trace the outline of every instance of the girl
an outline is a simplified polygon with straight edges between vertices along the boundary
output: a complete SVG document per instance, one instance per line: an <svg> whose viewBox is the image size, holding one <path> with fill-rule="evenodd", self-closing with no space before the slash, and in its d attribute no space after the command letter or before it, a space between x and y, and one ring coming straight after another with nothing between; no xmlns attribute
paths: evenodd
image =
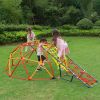
<svg viewBox="0 0 100 100"><path fill-rule="evenodd" d="M35 33L31 31L33 30L30 28L29 28L25 31L27 31L27 42L33 42L35 38ZM25 49L25 51L28 51L29 48L31 51L32 47L27 46Z"/></svg>
<svg viewBox="0 0 100 100"><path fill-rule="evenodd" d="M67 56L69 54L69 50L67 42L64 41L60 36L60 34L58 30L56 29L54 30L53 31L52 36L53 34L53 39L52 39L54 44L57 48L58 52L58 56L61 61L64 60L66 54Z"/></svg>
<svg viewBox="0 0 100 100"><path fill-rule="evenodd" d="M43 50L42 46L46 44L47 42L48 41L44 38L43 37L40 41L39 45L38 43L37 52L37 57L39 62L39 66L38 66L37 70L40 70L41 67L39 67L44 65L44 60L46 60L46 58L43 54Z"/></svg>
<svg viewBox="0 0 100 100"><path fill-rule="evenodd" d="M35 33L31 31L33 30L30 28L28 28L27 31L27 42L33 42L35 38Z"/></svg>

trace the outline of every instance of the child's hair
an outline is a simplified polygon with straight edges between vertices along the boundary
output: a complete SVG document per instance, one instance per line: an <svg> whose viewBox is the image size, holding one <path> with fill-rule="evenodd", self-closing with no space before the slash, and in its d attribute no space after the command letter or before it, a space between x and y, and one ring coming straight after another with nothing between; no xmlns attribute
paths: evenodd
<svg viewBox="0 0 100 100"><path fill-rule="evenodd" d="M56 29L53 29L52 34L54 36L60 36L60 32Z"/></svg>
<svg viewBox="0 0 100 100"><path fill-rule="evenodd" d="M30 27L26 29L27 33L29 31L32 31L32 28Z"/></svg>
<svg viewBox="0 0 100 100"><path fill-rule="evenodd" d="M40 38L40 43L42 42L46 42L48 41L44 38L42 38L41 40Z"/></svg>
<svg viewBox="0 0 100 100"><path fill-rule="evenodd" d="M56 29L55 28L52 32L53 37L52 42L53 40L55 47L57 43L57 39L60 35L60 32Z"/></svg>

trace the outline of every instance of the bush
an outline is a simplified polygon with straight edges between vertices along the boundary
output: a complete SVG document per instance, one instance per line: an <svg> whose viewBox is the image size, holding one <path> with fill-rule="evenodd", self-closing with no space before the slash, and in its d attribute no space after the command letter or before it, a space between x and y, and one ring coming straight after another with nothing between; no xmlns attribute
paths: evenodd
<svg viewBox="0 0 100 100"><path fill-rule="evenodd" d="M33 31L34 30L38 30L41 31L45 29L48 30L46 29L50 29L50 26L45 26L36 25L32 26Z"/></svg>
<svg viewBox="0 0 100 100"><path fill-rule="evenodd" d="M17 42L23 42L24 41L25 43L26 39L26 34L23 32L5 32L2 34L0 34L0 45L5 44Z"/></svg>
<svg viewBox="0 0 100 100"><path fill-rule="evenodd" d="M95 22L95 26L100 26L100 20L99 20Z"/></svg>
<svg viewBox="0 0 100 100"><path fill-rule="evenodd" d="M61 36L100 36L100 29L94 29L88 30L74 29L67 30L63 29L59 29L61 34ZM45 37L52 37L52 33L50 33L50 30L48 33L44 33L40 34L37 35L38 38Z"/></svg>
<svg viewBox="0 0 100 100"><path fill-rule="evenodd" d="M93 24L92 21L86 18L82 19L77 23L78 28L81 29L89 29L93 28Z"/></svg>
<svg viewBox="0 0 100 100"><path fill-rule="evenodd" d="M0 26L0 30L3 31L9 31L7 32L12 31L25 31L27 27L33 27L29 25L12 25L14 24L10 25L6 25L2 24Z"/></svg>
<svg viewBox="0 0 100 100"><path fill-rule="evenodd" d="M36 30L40 30L41 31L42 30L42 26L38 25L34 25L32 28Z"/></svg>
<svg viewBox="0 0 100 100"><path fill-rule="evenodd" d="M90 19L94 24L99 18L98 13L97 12L93 12L90 17Z"/></svg>
<svg viewBox="0 0 100 100"><path fill-rule="evenodd" d="M73 27L71 25L64 25L62 26L58 27L60 28L69 30Z"/></svg>
<svg viewBox="0 0 100 100"><path fill-rule="evenodd" d="M58 27L59 31L60 29L61 36L96 36L100 37L100 28L96 28L88 30L82 30L75 27L73 28L73 26L69 26L72 27L71 29L66 29L65 25L62 29L62 26ZM4 31L4 32L0 34L0 44L5 44L17 42L26 42L27 41L26 38L27 36L25 35L27 35L25 31L17 31L19 32L14 31L10 32ZM47 38L48 37L52 37L52 35L51 31L52 31L50 27L42 26L43 29L41 30L33 30L35 33L38 39L42 39L40 38L45 37Z"/></svg>

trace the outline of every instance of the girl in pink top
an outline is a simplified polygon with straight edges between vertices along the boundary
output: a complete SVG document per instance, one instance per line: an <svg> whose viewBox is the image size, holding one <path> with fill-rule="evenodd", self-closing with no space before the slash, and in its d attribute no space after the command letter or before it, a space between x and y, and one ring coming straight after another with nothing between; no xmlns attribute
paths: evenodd
<svg viewBox="0 0 100 100"><path fill-rule="evenodd" d="M34 31L33 33L31 28L28 28L27 31L27 42L33 42L35 38L35 36ZM32 50L32 47L28 46L26 46L25 51Z"/></svg>
<svg viewBox="0 0 100 100"><path fill-rule="evenodd" d="M33 30L30 28L28 28L27 31L27 42L33 42L35 38L35 33L31 31Z"/></svg>
<svg viewBox="0 0 100 100"><path fill-rule="evenodd" d="M65 42L60 36L60 32L59 34L58 30L55 29L53 32L53 41L55 46L57 47L58 51L58 56L60 59L64 59L66 54L67 56L69 54L69 50L67 42Z"/></svg>

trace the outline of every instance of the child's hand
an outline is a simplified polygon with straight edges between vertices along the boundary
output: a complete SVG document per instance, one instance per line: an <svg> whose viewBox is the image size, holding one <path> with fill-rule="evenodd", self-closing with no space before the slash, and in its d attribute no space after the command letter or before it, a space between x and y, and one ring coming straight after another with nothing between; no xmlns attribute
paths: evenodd
<svg viewBox="0 0 100 100"><path fill-rule="evenodd" d="M34 38L30 37L30 41L31 40Z"/></svg>

